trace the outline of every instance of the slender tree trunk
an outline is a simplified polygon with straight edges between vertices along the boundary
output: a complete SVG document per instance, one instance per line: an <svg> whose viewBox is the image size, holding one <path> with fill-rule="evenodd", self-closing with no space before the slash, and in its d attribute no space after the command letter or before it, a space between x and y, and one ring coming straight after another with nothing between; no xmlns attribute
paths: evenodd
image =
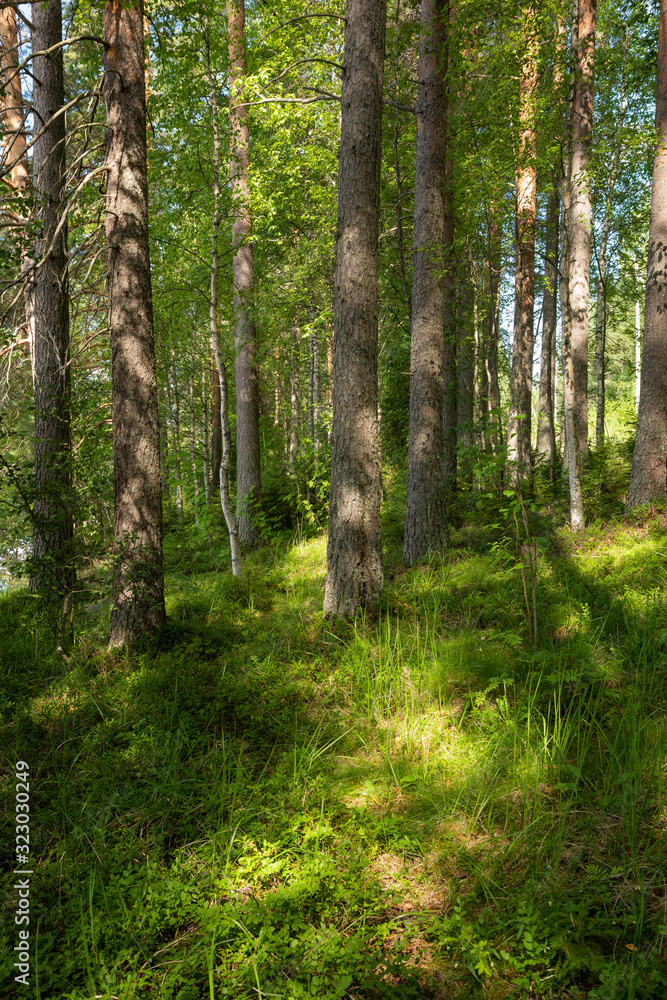
<svg viewBox="0 0 667 1000"><path fill-rule="evenodd" d="M582 465L586 465L588 458L588 329L589 323L591 195L589 170L594 91L594 61L597 0L580 0L579 9L576 82L575 87L572 152L570 228L570 269L571 353L574 376L574 408L576 440Z"/></svg>
<svg viewBox="0 0 667 1000"><path fill-rule="evenodd" d="M180 413L180 400L174 348L172 343L170 355L171 361L171 371L173 379L173 440L174 462L174 473L176 484L176 504L179 523L183 523L183 498L181 452L180 432L181 428Z"/></svg>
<svg viewBox="0 0 667 1000"><path fill-rule="evenodd" d="M231 145L230 153L233 214L232 233L235 331L236 427L237 451L237 505L238 527L241 542L249 547L261 543L261 535L255 522L253 507L259 500L261 492L260 446L259 433L259 381L256 360L256 335L252 304L253 278L252 226L249 205L249 135L246 109L243 105L243 83L246 73L244 0L226 0L229 38L229 74Z"/></svg>
<svg viewBox="0 0 667 1000"><path fill-rule="evenodd" d="M502 204L499 206L489 205L487 227L488 233L489 289L489 298L486 335L486 343L484 352L489 398L490 424L489 442L493 453L497 455L502 445L502 428L500 410L500 393L498 367L499 301L502 255Z"/></svg>
<svg viewBox="0 0 667 1000"><path fill-rule="evenodd" d="M573 530L584 530L583 494L581 480L581 460L579 444L576 433L574 367L572 357L572 312L570 296L571 282L571 265L572 167L571 147L575 104L575 81L568 91L562 149L560 252L560 286L562 329L563 406L563 468L568 472L570 500L570 522ZM571 61L576 62L576 43L579 25L579 0L573 0L571 49ZM572 80L576 79L573 65Z"/></svg>
<svg viewBox="0 0 667 1000"><path fill-rule="evenodd" d="M473 291L471 277L465 272L463 263L458 264L457 324L457 447L459 467L459 478L470 484L472 475L472 466L474 438L473 430L474 422L474 341L473 318Z"/></svg>
<svg viewBox="0 0 667 1000"><path fill-rule="evenodd" d="M293 350L290 368L290 417L289 440L289 462L290 468L295 474L299 440L299 380L300 358L300 330L298 316L295 321L293 332Z"/></svg>
<svg viewBox="0 0 667 1000"><path fill-rule="evenodd" d="M520 72L519 95L520 111L519 158L516 181L517 227L517 259L514 336L511 378L511 393L508 435L508 457L511 464L511 479L518 484L530 474L532 398L532 373L534 338L533 328L536 203L536 148L535 127L538 47L535 10L531 3L525 11L526 23L523 44L523 59Z"/></svg>
<svg viewBox="0 0 667 1000"><path fill-rule="evenodd" d="M640 309L639 301L635 301L635 405L636 413L638 414L641 391L641 332Z"/></svg>
<svg viewBox="0 0 667 1000"><path fill-rule="evenodd" d="M68 596L75 584L72 557L73 521L71 477L71 443L67 226L62 219L65 196L65 116L53 117L64 103L63 56L61 47L49 56L35 58L33 102L36 130L51 123L34 145L33 174L39 235L36 242L35 255L38 265L34 283L35 473L33 555L35 570L30 589L47 588ZM49 0L48 4L33 3L33 51L46 50L62 40L61 0Z"/></svg>
<svg viewBox="0 0 667 1000"><path fill-rule="evenodd" d="M165 623L162 553L162 511L160 477L159 429L149 248L143 19L143 0L129 9L116 0L107 0L104 10L104 88L107 134L107 161L106 227L110 320L115 503L114 508L114 564L110 639L112 647L125 645Z"/></svg>
<svg viewBox="0 0 667 1000"><path fill-rule="evenodd" d="M206 367L202 368L202 394L201 398L202 408L202 447L203 469L204 488L206 507L210 506L211 497L210 492L209 467L210 463L209 448L209 426L208 395L207 374Z"/></svg>
<svg viewBox="0 0 667 1000"><path fill-rule="evenodd" d="M443 367L445 304L443 287L445 226L444 186L447 145L447 43L450 0L422 0L416 147L410 382L410 413L408 455L407 505L403 558L410 566L432 551L441 551L448 541L443 429Z"/></svg>
<svg viewBox="0 0 667 1000"><path fill-rule="evenodd" d="M222 430L220 421L221 409L220 381L214 353L213 354L213 364L211 376L212 388L212 436L213 440L212 473L211 484L213 488L219 490L220 484L220 466L222 458Z"/></svg>
<svg viewBox="0 0 667 1000"><path fill-rule="evenodd" d="M545 268L543 302L543 324L538 411L537 454L542 461L549 464L550 481L555 482L556 443L555 432L555 416L553 392L553 365L556 349L556 331L558 284L558 248L560 203L558 191L554 189L549 195L546 226Z"/></svg>
<svg viewBox="0 0 667 1000"><path fill-rule="evenodd" d="M231 434L229 422L229 399L227 373L221 350L218 319L219 291L219 232L221 220L220 159L220 137L219 133L217 87L211 64L210 53L210 23L208 13L205 18L205 51L206 67L210 91L213 137L213 178L214 212L212 223L211 250L211 275L209 321L211 344L215 359L220 393L220 424L222 441L219 482L221 506L229 534L232 570L233 576L241 576L242 568L239 525L230 498Z"/></svg>
<svg viewBox="0 0 667 1000"><path fill-rule="evenodd" d="M457 475L457 405L458 389L457 366L457 330L456 275L453 191L453 161L449 153L445 163L444 202L444 227L443 250L444 265L443 278L444 338L443 353L443 423L444 469L446 498L452 497L456 491Z"/></svg>
<svg viewBox="0 0 667 1000"><path fill-rule="evenodd" d="M332 462L324 612L327 617L351 617L361 608L375 608L382 592L383 576L380 513L382 490L378 408L377 346L378 334L378 260L383 64L384 60L386 0L347 0L341 104L341 135L338 184L338 206L334 319Z"/></svg>
<svg viewBox="0 0 667 1000"><path fill-rule="evenodd" d="M627 503L631 507L661 499L667 495L666 471L667 449L667 325L664 320L667 307L667 256L664 249L667 244L667 0L660 0L656 109L657 140L654 158L647 272L645 296L643 349L641 369L641 386L636 437Z"/></svg>
<svg viewBox="0 0 667 1000"><path fill-rule="evenodd" d="M191 361L189 377L189 409L190 425L189 452L190 462L193 478L193 504L195 525L199 529L199 492L198 471L196 457L196 432L195 409L195 374L196 336L193 330Z"/></svg>
<svg viewBox="0 0 667 1000"><path fill-rule="evenodd" d="M403 227L404 195L404 188L400 164L398 143L399 135L398 114L395 110L394 119L394 134L393 139L394 165L397 187L397 198L395 207L397 242L397 253L400 277L408 315L408 322L412 324L412 297L409 286L405 261L405 243Z"/></svg>

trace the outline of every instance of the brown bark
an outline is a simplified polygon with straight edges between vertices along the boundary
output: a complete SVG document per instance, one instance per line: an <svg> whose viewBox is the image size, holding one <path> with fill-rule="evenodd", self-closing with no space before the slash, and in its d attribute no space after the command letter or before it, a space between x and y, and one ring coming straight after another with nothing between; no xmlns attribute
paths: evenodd
<svg viewBox="0 0 667 1000"><path fill-rule="evenodd" d="M535 10L531 3L525 12L525 25L519 87L520 120L519 145L519 158L516 177L517 255L514 334L510 392L510 408L508 432L508 457L511 464L511 477L513 482L518 483L530 474L533 346L535 234L536 212L536 149L535 126L537 78L537 38Z"/></svg>
<svg viewBox="0 0 667 1000"><path fill-rule="evenodd" d="M165 623L162 553L162 500L160 484L159 430L148 228L148 204L143 19L143 0L129 9L116 0L107 0L104 10L104 91L107 133L107 181L105 226L107 246L111 353L114 474L114 561L110 645L124 646Z"/></svg>
<svg viewBox="0 0 667 1000"><path fill-rule="evenodd" d="M1 69L4 93L0 114L3 132L2 155L4 166L11 165L7 179L14 192L21 193L29 181L29 168L26 150L26 139L24 119L24 109L20 76L17 71L18 61L17 43L18 37L15 10L10 7L0 8Z"/></svg>
<svg viewBox="0 0 667 1000"><path fill-rule="evenodd" d="M342 84L334 320L332 459L324 614L329 617L349 617L362 608L374 609L381 595L383 580L380 510L382 491L378 406L377 350L378 334L378 253L383 69L385 38L386 0L347 0Z"/></svg>
<svg viewBox="0 0 667 1000"><path fill-rule="evenodd" d="M229 75L231 144L230 162L233 215L232 231L235 332L236 428L237 452L237 512L239 536L242 543L248 546L259 545L261 537L252 508L259 501L261 490L259 423L259 382L256 358L256 336L252 300L253 282L252 222L249 207L249 134L246 109L243 105L242 86L246 73L244 0L226 0L229 37Z"/></svg>
<svg viewBox="0 0 667 1000"><path fill-rule="evenodd" d="M39 265L33 285L35 406L35 486L33 552L36 573L31 581L31 589L46 587L70 593L74 579L71 551L73 527L71 476L71 445L67 226L62 221L65 196L65 115L52 118L64 103L64 88L62 48L47 57L37 57L34 62L33 110L37 129L51 123L34 145L33 170L37 218L40 228L34 252ZM33 3L33 50L45 50L62 40L61 0L49 0L48 5Z"/></svg>
<svg viewBox="0 0 667 1000"><path fill-rule="evenodd" d="M656 124L657 140L654 158L647 273L645 293L643 348L637 430L627 503L631 507L661 499L667 495L666 472L667 446L667 285L667 0L660 0L656 109Z"/></svg>
<svg viewBox="0 0 667 1000"><path fill-rule="evenodd" d="M550 481L554 483L556 454L555 419L553 391L553 366L556 349L556 334L558 279L559 197L558 191L554 189L549 196L547 209L543 306L543 322L538 411L537 446L537 455L544 463L548 462Z"/></svg>
<svg viewBox="0 0 667 1000"><path fill-rule="evenodd" d="M596 0L580 0L579 9L576 76L572 144L570 229L570 268L571 350L574 384L574 428L582 466L588 461L588 328L589 324L591 197L589 169L594 90L594 65L596 18Z"/></svg>
<svg viewBox="0 0 667 1000"><path fill-rule="evenodd" d="M441 551L448 541L443 431L443 365L445 306L443 283L445 222L444 186L447 143L447 52L448 0L422 0L416 147L411 328L410 411L408 454L407 507L403 557L407 565L412 565L432 551Z"/></svg>
<svg viewBox="0 0 667 1000"><path fill-rule="evenodd" d="M464 265L459 265L457 279L458 292L457 299L457 368L457 425L456 430L459 476L467 483L471 483L474 440L474 392L475 350L473 320L474 293L471 277L464 269Z"/></svg>

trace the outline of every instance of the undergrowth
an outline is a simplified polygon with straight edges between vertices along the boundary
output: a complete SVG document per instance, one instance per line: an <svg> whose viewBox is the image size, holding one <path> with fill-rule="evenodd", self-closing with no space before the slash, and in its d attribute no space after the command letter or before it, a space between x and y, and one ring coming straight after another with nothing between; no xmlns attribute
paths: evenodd
<svg viewBox="0 0 667 1000"><path fill-rule="evenodd" d="M658 998L667 994L665 701L667 658L664 513L594 526L580 540L531 518L530 530L544 538L537 554L537 652L522 581L521 556L508 521L452 530L452 546L440 557L406 572L390 550L386 594L380 616L333 629L320 618L326 554L322 537L277 543L248 558L240 581L223 568L224 535L179 532L167 536L168 626L129 655L105 649L108 608L104 596L80 608L74 646L59 657L37 598L17 586L0 599L2 762L3 978L14 996L14 762L26 760L31 772L31 923L36 942L34 993L40 1000L150 998L177 1000L317 997L323 1000L504 997ZM391 510L384 528L392 543Z"/></svg>

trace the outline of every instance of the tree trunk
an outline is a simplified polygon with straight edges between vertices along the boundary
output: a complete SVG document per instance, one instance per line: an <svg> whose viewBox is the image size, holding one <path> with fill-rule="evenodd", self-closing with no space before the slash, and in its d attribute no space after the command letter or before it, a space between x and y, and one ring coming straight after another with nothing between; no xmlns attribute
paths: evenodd
<svg viewBox="0 0 667 1000"><path fill-rule="evenodd" d="M232 571L234 576L240 576L242 571L239 525L231 501L229 484L231 460L231 434L229 422L229 408L227 372L221 349L218 319L219 291L219 232L221 220L220 159L220 141L218 117L217 87L210 60L210 23L208 13L205 18L205 52L206 68L210 90L213 138L213 181L214 209L211 240L211 272L209 322L211 344L215 359L220 393L220 406L219 423L221 430L221 459L219 467L219 482L221 506L229 534Z"/></svg>
<svg viewBox="0 0 667 1000"><path fill-rule="evenodd" d="M209 467L210 463L209 446L209 425L207 371L205 365L202 369L202 393L201 397L202 407L202 442L203 474L205 499L206 507L210 506L210 490Z"/></svg>
<svg viewBox="0 0 667 1000"><path fill-rule="evenodd" d="M456 430L459 471L459 478L470 485L472 478L473 449L474 441L474 341L473 318L473 291L471 279L460 264L458 269L457 320L457 426Z"/></svg>
<svg viewBox="0 0 667 1000"><path fill-rule="evenodd" d="M178 382L178 377L175 360L175 351L172 343L170 354L171 362L171 373L173 377L173 408L172 413L173 419L174 473L176 484L176 504L179 523L183 524L183 500L180 432L181 427L180 414L180 402Z"/></svg>
<svg viewBox="0 0 667 1000"><path fill-rule="evenodd" d="M408 453L407 506L403 559L410 566L432 551L442 551L448 540L443 430L443 365L445 306L443 285L445 226L444 184L447 143L447 43L450 0L422 0L415 175L410 383L410 411Z"/></svg>
<svg viewBox="0 0 667 1000"><path fill-rule="evenodd" d="M530 475L531 466L532 371L534 339L533 327L536 202L536 146L535 127L538 47L534 8L530 4L525 12L526 22L523 41L523 59L520 72L519 93L519 159L516 178L517 254L514 337L511 377L511 393L508 435L508 458L511 464L511 480L517 484Z"/></svg>
<svg viewBox="0 0 667 1000"><path fill-rule="evenodd" d="M195 409L195 373L196 351L196 335L193 329L192 338L192 344L191 361L189 377L189 409L190 425L189 452L190 462L193 478L193 505L195 525L199 529L199 492L198 471L196 457L196 432Z"/></svg>
<svg viewBox="0 0 667 1000"><path fill-rule="evenodd" d="M52 589L61 594L70 594L74 583L72 556L73 522L71 478L71 442L67 225L62 219L65 197L65 115L52 118L64 103L64 88L62 47L47 57L41 56L34 60L33 108L36 130L52 122L33 147L33 178L39 234L34 248L38 265L33 288L34 322L35 429L35 486L33 552L35 567L30 589ZM49 0L48 5L33 3L33 51L45 50L62 41L62 20L60 0Z"/></svg>
<svg viewBox="0 0 667 1000"><path fill-rule="evenodd" d="M386 0L347 0L341 103L341 134L338 185L338 206L334 318L332 459L324 614L328 617L351 617L361 608L375 608L382 592L383 576L380 513L382 490L378 408L378 262L383 64L384 60Z"/></svg>
<svg viewBox="0 0 667 1000"><path fill-rule="evenodd" d="M500 393L498 367L499 299L502 258L502 202L499 206L490 205L488 211L488 224L489 300L484 354L486 369L486 379L488 387L490 423L489 443L493 453L497 455L502 445L502 428L500 410Z"/></svg>
<svg viewBox="0 0 667 1000"><path fill-rule="evenodd" d="M10 168L7 178L13 191L20 194L29 183L29 168L26 150L26 139L23 100L20 75L17 71L18 61L16 13L12 7L0 8L1 69L3 81L3 90L1 115L3 136L3 163L4 169Z"/></svg>
<svg viewBox="0 0 667 1000"><path fill-rule="evenodd" d="M667 326L665 319L667 308L667 256L664 249L667 244L667 0L660 0L656 111L657 140L654 158L647 273L645 293L644 329L640 395L636 438L627 503L631 507L661 499L667 495L666 470L667 448Z"/></svg>
<svg viewBox="0 0 667 1000"><path fill-rule="evenodd" d="M300 330L298 316L293 329L293 350L290 368L290 416L289 439L289 462L290 468L295 474L299 440L299 380L300 358Z"/></svg>
<svg viewBox="0 0 667 1000"><path fill-rule="evenodd" d="M555 414L553 392L553 365L556 349L556 331L558 284L558 263L559 194L555 188L549 195L546 226L545 268L543 302L543 320L538 415L537 444L537 455L544 463L548 461L550 482L555 482L556 441L555 434Z"/></svg>
<svg viewBox="0 0 667 1000"><path fill-rule="evenodd" d="M220 386L220 381L214 354L213 354L213 365L211 379L213 391L212 408L212 427L213 447L211 484L213 488L219 490L220 484L220 466L222 458L222 430L220 420L221 409Z"/></svg>
<svg viewBox="0 0 667 1000"><path fill-rule="evenodd" d="M588 458L588 329L589 323L591 196L589 170L594 91L594 61L597 0L580 0L579 9L576 83L575 87L572 150L570 227L570 265L571 353L574 382L574 409L576 441L582 465L586 465Z"/></svg>
<svg viewBox="0 0 667 1000"><path fill-rule="evenodd" d="M249 205L249 135L246 109L243 105L243 82L246 75L244 0L226 0L229 37L229 74L231 147L230 154L233 215L232 231L235 333L236 425L237 455L237 515L240 541L249 547L261 543L261 536L252 507L259 501L261 490L259 423L259 383L256 359L256 334L252 304L253 278L252 226Z"/></svg>
<svg viewBox="0 0 667 1000"><path fill-rule="evenodd" d="M121 6L120 0L107 0L104 10L104 91L107 133L106 241L107 245L111 356L114 474L114 562L110 640L112 646L127 645L165 623L162 553L162 510L160 480L159 429L148 230L148 209L143 17L143 0L130 8Z"/></svg>

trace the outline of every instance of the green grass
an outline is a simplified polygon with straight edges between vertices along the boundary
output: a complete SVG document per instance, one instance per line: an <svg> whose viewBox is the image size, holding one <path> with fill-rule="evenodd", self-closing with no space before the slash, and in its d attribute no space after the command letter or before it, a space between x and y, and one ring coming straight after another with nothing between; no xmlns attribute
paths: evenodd
<svg viewBox="0 0 667 1000"><path fill-rule="evenodd" d="M667 672L666 532L658 513L653 519L597 524L581 539L546 529L537 569L538 651L532 649L520 567L502 527L453 530L451 549L440 558L406 572L388 552L388 583L380 617L333 628L320 619L325 563L324 538L275 544L248 558L241 581L225 570L226 541L218 532L169 534L166 547L168 624L159 636L131 654L109 652L104 644L108 610L103 598L80 610L75 645L64 659L53 652L52 631L36 599L18 587L0 597L0 654L3 666L2 755L3 981L10 985L15 940L13 866L14 761L26 760L31 770L32 921L38 948L36 998L171 998L175 1000L318 997L327 1000L538 997L657 998L667 995L667 817L665 699Z"/></svg>

